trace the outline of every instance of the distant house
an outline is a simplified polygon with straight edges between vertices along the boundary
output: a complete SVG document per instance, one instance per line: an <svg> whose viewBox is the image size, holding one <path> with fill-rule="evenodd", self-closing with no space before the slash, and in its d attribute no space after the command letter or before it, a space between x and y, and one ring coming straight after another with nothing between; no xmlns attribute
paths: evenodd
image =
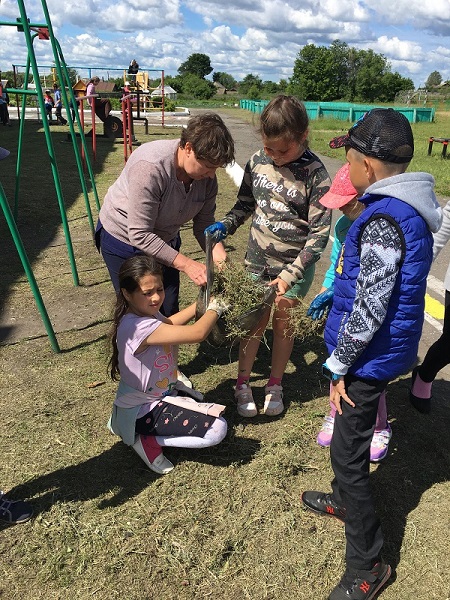
<svg viewBox="0 0 450 600"><path fill-rule="evenodd" d="M176 100L177 98L177 92L170 86L165 84L164 89L164 97L169 99L172 100ZM161 86L156 87L151 93L151 97L158 97L162 96Z"/></svg>
<svg viewBox="0 0 450 600"><path fill-rule="evenodd" d="M217 95L232 95L237 93L237 92L236 88L231 88L229 89L224 86L219 81L218 83L217 81L212 84L215 86Z"/></svg>
<svg viewBox="0 0 450 600"><path fill-rule="evenodd" d="M101 94L108 94L114 92L115 84L114 82L106 81L100 81L96 86L96 93ZM83 80L79 79L73 87L74 92L76 97L77 96L85 95L88 83L88 81Z"/></svg>
<svg viewBox="0 0 450 600"><path fill-rule="evenodd" d="M216 89L216 94L219 95L225 95L227 91L225 86L219 82L215 81L213 84Z"/></svg>
<svg viewBox="0 0 450 600"><path fill-rule="evenodd" d="M114 82L108 81L100 81L95 87L95 89L96 93L101 94L106 94L114 92L115 84Z"/></svg>
<svg viewBox="0 0 450 600"><path fill-rule="evenodd" d="M76 84L73 87L74 94L76 97L79 96L85 95L87 84L82 80L78 80Z"/></svg>

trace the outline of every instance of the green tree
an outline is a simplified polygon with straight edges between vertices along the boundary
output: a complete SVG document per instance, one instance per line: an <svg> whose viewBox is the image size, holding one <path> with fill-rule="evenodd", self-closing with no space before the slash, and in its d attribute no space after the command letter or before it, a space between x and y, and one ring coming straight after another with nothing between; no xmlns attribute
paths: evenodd
<svg viewBox="0 0 450 600"><path fill-rule="evenodd" d="M80 79L80 77L76 69L68 67L67 69L69 77L70 85L73 87Z"/></svg>
<svg viewBox="0 0 450 600"><path fill-rule="evenodd" d="M280 80L278 84L278 89L279 93L286 93L288 88L288 81L285 79L280 79Z"/></svg>
<svg viewBox="0 0 450 600"><path fill-rule="evenodd" d="M394 101L398 93L403 91L414 90L414 82L409 78L405 78L396 72L388 72L383 76L382 87L382 91L379 100L383 102L390 102Z"/></svg>
<svg viewBox="0 0 450 600"><path fill-rule="evenodd" d="M433 71L428 77L425 83L425 88L430 88L439 86L442 82L442 78L441 74L437 71Z"/></svg>
<svg viewBox="0 0 450 600"><path fill-rule="evenodd" d="M246 96L251 100L257 100L261 99L261 90L258 86L254 85L247 90Z"/></svg>
<svg viewBox="0 0 450 600"><path fill-rule="evenodd" d="M386 59L383 55L376 54L371 50L361 50L359 53L359 66L356 74L355 91L356 95L355 100L363 102L375 102L381 98L383 94L383 77L390 69Z"/></svg>
<svg viewBox="0 0 450 600"><path fill-rule="evenodd" d="M350 61L349 62L350 48L346 43L336 40L330 45L329 50L331 54L331 59L329 62L329 67L332 73L332 78L335 88L335 99L343 99L347 96L348 90L349 71Z"/></svg>
<svg viewBox="0 0 450 600"><path fill-rule="evenodd" d="M330 101L339 97L342 84L339 79L341 70L336 68L336 52L323 46L318 47L313 44L310 44L303 47L298 56L294 64L293 75L289 83L288 89L289 93L297 95L303 100Z"/></svg>
<svg viewBox="0 0 450 600"><path fill-rule="evenodd" d="M166 76L164 79L164 84L166 85L170 85L176 92L181 93L183 92L183 76L179 75L175 76ZM157 85L153 86L157 88L160 83L161 79L157 79Z"/></svg>
<svg viewBox="0 0 450 600"><path fill-rule="evenodd" d="M235 88L237 84L236 80L229 74L225 72L221 72L215 71L213 74L212 79L213 77L213 82L217 82L221 84L228 90Z"/></svg>
<svg viewBox="0 0 450 600"><path fill-rule="evenodd" d="M259 95L262 89L262 81L260 77L252 74L247 74L244 78L239 84L239 90L242 95L248 95L250 89L253 88L257 90Z"/></svg>
<svg viewBox="0 0 450 600"><path fill-rule="evenodd" d="M16 72L16 85L14 82L14 73L11 69L7 71L0 71L0 78L8 81L7 87L13 88L15 84L18 89L22 87L25 80L25 72ZM29 80L29 84L32 80L32 76L30 73Z"/></svg>
<svg viewBox="0 0 450 600"><path fill-rule="evenodd" d="M182 89L183 94L191 96L197 99L208 99L215 95L216 90L212 82L191 73L188 73L182 77L183 82Z"/></svg>
<svg viewBox="0 0 450 600"><path fill-rule="evenodd" d="M299 53L294 65L293 75L288 84L288 93L294 94L304 100L326 101L341 100L365 102L392 101L398 92L405 89L410 89L411 80L391 71L391 66L383 55L374 53L373 51L357 50L336 39L329 47L317 47L312 44L305 46Z"/></svg>
<svg viewBox="0 0 450 600"><path fill-rule="evenodd" d="M212 69L209 56L199 53L195 53L190 55L186 61L182 63L178 69L178 73L182 75L193 74L201 78L204 78L214 70Z"/></svg>
<svg viewBox="0 0 450 600"><path fill-rule="evenodd" d="M263 84L262 89L264 93L270 95L277 94L279 90L279 88L278 84L272 81L268 80L263 82Z"/></svg>

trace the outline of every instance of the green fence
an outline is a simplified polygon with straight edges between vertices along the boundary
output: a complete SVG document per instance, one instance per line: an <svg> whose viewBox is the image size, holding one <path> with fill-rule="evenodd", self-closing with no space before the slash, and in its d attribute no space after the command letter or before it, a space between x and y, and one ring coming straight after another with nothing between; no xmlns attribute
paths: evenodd
<svg viewBox="0 0 450 600"><path fill-rule="evenodd" d="M365 105L348 103L322 102L304 102L309 117L312 121L321 118L331 118L351 122L355 122L367 112L373 108L387 108L384 106ZM405 115L410 123L425 122L434 122L435 108L411 107L391 107ZM270 101L266 100L252 100L242 99L240 102L240 108L256 113L261 113Z"/></svg>

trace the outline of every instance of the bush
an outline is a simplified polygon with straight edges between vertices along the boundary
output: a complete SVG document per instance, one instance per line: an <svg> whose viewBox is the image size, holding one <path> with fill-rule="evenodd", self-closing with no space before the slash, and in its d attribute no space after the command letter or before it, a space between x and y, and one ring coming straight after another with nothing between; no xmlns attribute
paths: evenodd
<svg viewBox="0 0 450 600"><path fill-rule="evenodd" d="M164 105L164 110L167 112L175 112L176 108L176 104L175 101L167 98L165 98ZM152 97L152 101L155 108L158 107L162 107L162 96Z"/></svg>

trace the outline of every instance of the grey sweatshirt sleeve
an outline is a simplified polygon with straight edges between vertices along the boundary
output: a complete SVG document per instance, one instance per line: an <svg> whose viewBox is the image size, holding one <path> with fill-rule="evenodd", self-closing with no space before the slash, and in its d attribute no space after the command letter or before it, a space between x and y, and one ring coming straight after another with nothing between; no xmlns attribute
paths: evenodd
<svg viewBox="0 0 450 600"><path fill-rule="evenodd" d="M440 228L433 236L433 260L435 260L442 249L446 244L450 238L450 202L449 200L443 209L443 220L442 224Z"/></svg>

